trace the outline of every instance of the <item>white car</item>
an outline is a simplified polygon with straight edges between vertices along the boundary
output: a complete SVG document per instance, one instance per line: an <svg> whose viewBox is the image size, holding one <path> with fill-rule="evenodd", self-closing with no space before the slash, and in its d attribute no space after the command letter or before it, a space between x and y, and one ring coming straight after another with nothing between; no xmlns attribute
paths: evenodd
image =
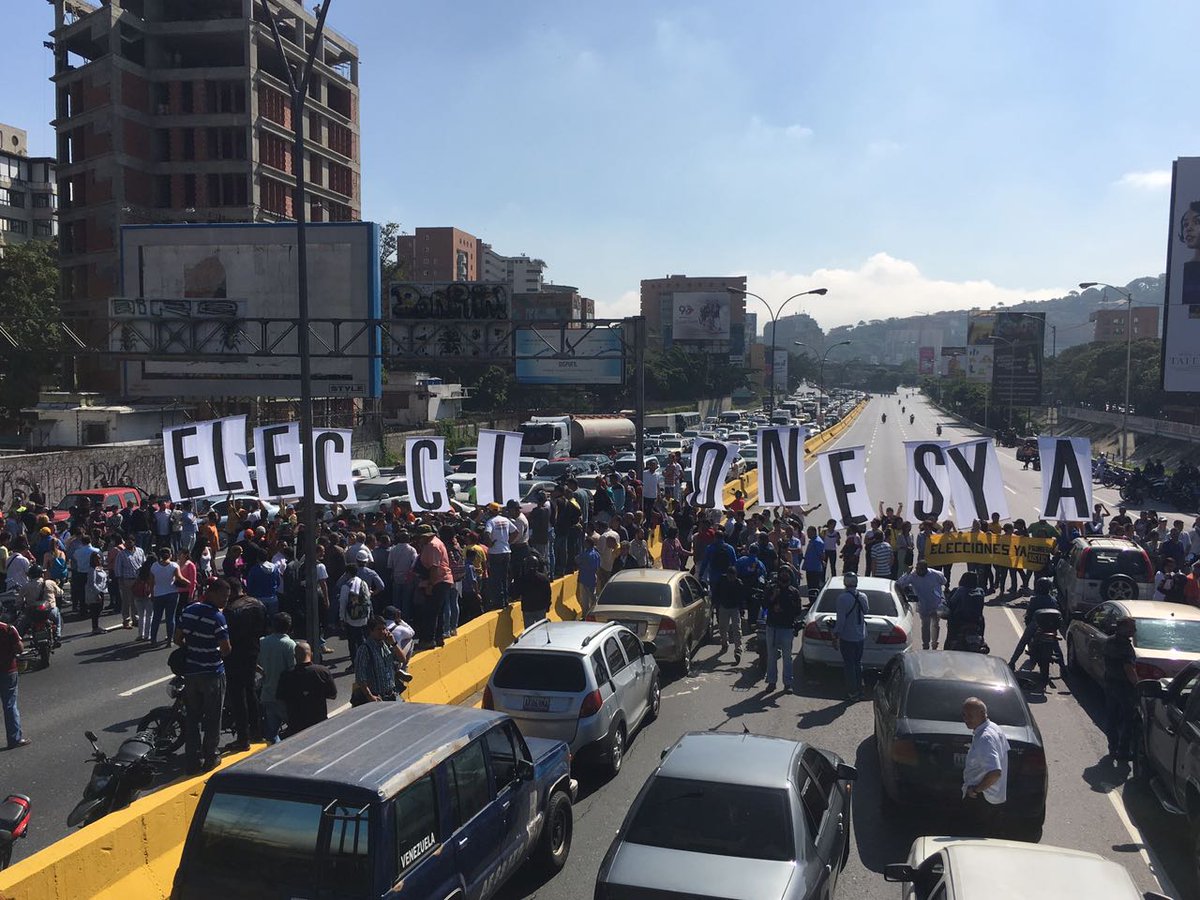
<svg viewBox="0 0 1200 900"><path fill-rule="evenodd" d="M882 669L895 655L907 651L912 645L915 628L919 628L919 622L910 605L891 579L866 576L859 576L857 590L866 596L868 606L865 612L867 636L861 665L866 669ZM836 600L845 589L842 576L834 576L827 581L806 615L801 641L801 656L806 665L842 666L841 654L833 645L833 629L836 622Z"/></svg>
<svg viewBox="0 0 1200 900"><path fill-rule="evenodd" d="M476 475L473 471L469 473L458 472L446 478L447 485L452 494L453 498L464 502L468 501L471 489L476 485Z"/></svg>
<svg viewBox="0 0 1200 900"><path fill-rule="evenodd" d="M518 460L520 475L520 479L525 480L536 478L539 471L547 465L548 461L544 458L521 456Z"/></svg>

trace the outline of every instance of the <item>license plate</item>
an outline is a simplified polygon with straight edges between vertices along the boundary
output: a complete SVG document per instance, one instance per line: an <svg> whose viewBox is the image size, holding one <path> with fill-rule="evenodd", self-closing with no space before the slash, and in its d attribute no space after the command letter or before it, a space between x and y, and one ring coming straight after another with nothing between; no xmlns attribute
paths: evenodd
<svg viewBox="0 0 1200 900"><path fill-rule="evenodd" d="M640 635L644 633L646 622L627 620L619 620L618 623L636 634Z"/></svg>
<svg viewBox="0 0 1200 900"><path fill-rule="evenodd" d="M964 767L967 755L966 751L953 754L954 765L960 768Z"/></svg>
<svg viewBox="0 0 1200 900"><path fill-rule="evenodd" d="M528 711L545 712L549 711L550 705L550 698L546 697L530 696L523 697L523 710Z"/></svg>

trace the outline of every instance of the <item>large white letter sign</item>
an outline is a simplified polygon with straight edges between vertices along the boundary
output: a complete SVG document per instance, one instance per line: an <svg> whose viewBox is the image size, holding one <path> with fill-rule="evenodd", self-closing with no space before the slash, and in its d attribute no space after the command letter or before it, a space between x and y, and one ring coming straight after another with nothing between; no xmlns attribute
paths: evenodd
<svg viewBox="0 0 1200 900"><path fill-rule="evenodd" d="M808 504L804 472L804 462L806 431L805 427L775 427L771 428L760 428L757 433L757 448L759 479L759 496L758 505L764 507L791 506L802 506Z"/></svg>
<svg viewBox="0 0 1200 900"><path fill-rule="evenodd" d="M951 497L949 475L945 451L950 441L905 441L905 450L907 461L907 499L908 519L914 523L929 521L939 522L948 517Z"/></svg>
<svg viewBox="0 0 1200 900"><path fill-rule="evenodd" d="M519 462L522 435L519 433L481 429L478 434L476 471L477 503L482 506L493 502L503 504L512 499L519 500Z"/></svg>
<svg viewBox="0 0 1200 900"><path fill-rule="evenodd" d="M1042 478L1042 501L1040 513L1042 518L1075 521L1087 521L1091 518L1092 504L1091 452L1090 439L1083 437L1061 437L1039 436L1038 441Z"/></svg>
<svg viewBox="0 0 1200 900"><path fill-rule="evenodd" d="M818 453L818 465L825 494L831 515L837 510L837 518L844 526L859 525L868 521L874 514L868 494L865 470L865 447L859 446Z"/></svg>
<svg viewBox="0 0 1200 900"><path fill-rule="evenodd" d="M258 491L261 496L273 499L299 497L303 486L301 449L298 423L293 422L259 427L254 430L254 441L257 472Z"/></svg>
<svg viewBox="0 0 1200 900"><path fill-rule="evenodd" d="M444 437L421 437L406 439L405 455L409 501L414 510L424 512L447 512L451 510L450 500L445 481Z"/></svg>
<svg viewBox="0 0 1200 900"><path fill-rule="evenodd" d="M968 516L985 524L989 521L992 513L998 513L1001 519L1006 519L1009 515L1002 477L994 442L990 439L984 438L955 445L948 448L946 454L950 464L950 481L956 517L966 531L965 520Z"/></svg>
<svg viewBox="0 0 1200 900"><path fill-rule="evenodd" d="M246 416L238 416L166 428L163 433L164 458L170 496L176 502L203 496L222 495L250 490L251 482L246 462L245 431Z"/></svg>
<svg viewBox="0 0 1200 900"><path fill-rule="evenodd" d="M736 444L707 439L697 439L692 446L692 481L694 488L693 502L698 506L704 508L714 508L723 505L723 488L727 474L737 450Z"/></svg>
<svg viewBox="0 0 1200 900"><path fill-rule="evenodd" d="M356 503L357 499L352 472L352 430L320 429L313 432L313 484L317 502L332 504Z"/></svg>

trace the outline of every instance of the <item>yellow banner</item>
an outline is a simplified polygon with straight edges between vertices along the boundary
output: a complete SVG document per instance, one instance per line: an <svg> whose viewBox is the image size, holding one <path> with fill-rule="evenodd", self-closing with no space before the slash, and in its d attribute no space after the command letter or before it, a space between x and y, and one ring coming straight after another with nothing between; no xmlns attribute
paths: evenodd
<svg viewBox="0 0 1200 900"><path fill-rule="evenodd" d="M936 567L966 563L997 565L1018 569L1039 570L1049 563L1054 544L1053 538L1039 538L979 532L954 532L931 535L926 548L926 559L931 567Z"/></svg>

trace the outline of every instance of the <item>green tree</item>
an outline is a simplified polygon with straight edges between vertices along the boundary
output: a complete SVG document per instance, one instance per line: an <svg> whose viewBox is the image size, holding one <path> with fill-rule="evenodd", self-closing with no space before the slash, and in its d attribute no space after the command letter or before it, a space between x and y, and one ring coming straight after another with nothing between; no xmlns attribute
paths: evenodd
<svg viewBox="0 0 1200 900"><path fill-rule="evenodd" d="M59 277L57 263L57 243L52 241L32 241L6 248L0 259L0 417L10 422L16 421L21 408L36 402L38 392L55 372L60 334L58 296Z"/></svg>
<svg viewBox="0 0 1200 900"><path fill-rule="evenodd" d="M400 223L389 222L380 227L380 259L381 283L385 296L389 285L392 281L403 280L408 277L406 262L400 259L397 252L399 238L401 231Z"/></svg>

